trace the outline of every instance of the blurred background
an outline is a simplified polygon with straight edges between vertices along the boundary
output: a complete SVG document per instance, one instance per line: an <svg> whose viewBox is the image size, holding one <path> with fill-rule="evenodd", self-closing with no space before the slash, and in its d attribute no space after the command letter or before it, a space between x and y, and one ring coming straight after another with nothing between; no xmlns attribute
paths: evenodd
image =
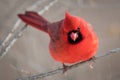
<svg viewBox="0 0 120 80"><path fill-rule="evenodd" d="M53 6L49 8L49 10L44 13L43 16L51 22L58 21L64 18L64 14L66 10L67 11L74 15L79 16L83 18L92 24L94 29L96 32L99 38L99 49L96 55L97 56L101 55L112 49L119 48L120 46L120 0L58 0ZM28 27L23 34L23 36L19 39L17 41L0 61L0 80L14 80L18 78L19 77L24 77L53 70L59 67L62 67L61 63L59 63L53 60L50 55L48 49L49 40L49 36L46 34L35 29L31 27ZM80 66L67 72L66 75L61 74L57 74L53 76L42 78L42 80L120 80L120 52L117 53L97 60L93 65L95 67L92 69L89 68L88 64ZM18 19L17 14L25 12L27 10L40 11L44 7L54 0L0 0L0 45L15 24ZM38 5L36 6L32 9L28 9L34 4ZM23 26L18 26L21 27Z"/></svg>

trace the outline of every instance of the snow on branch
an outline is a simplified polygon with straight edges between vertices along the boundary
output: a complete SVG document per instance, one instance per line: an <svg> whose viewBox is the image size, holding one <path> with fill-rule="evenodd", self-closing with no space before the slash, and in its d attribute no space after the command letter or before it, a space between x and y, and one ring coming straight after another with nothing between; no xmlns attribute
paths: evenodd
<svg viewBox="0 0 120 80"><path fill-rule="evenodd" d="M58 73L63 73L64 68L62 67L63 68L58 68L54 70L44 73L42 73L34 75L24 78L19 78L15 80L34 80L46 77L54 75ZM105 53L104 54L94 58L89 59L89 60L77 63L70 66L67 66L67 71L70 70L79 66L83 66L82 65L92 61L94 60L95 61L104 57L115 53L120 52L120 48L116 48L116 49L111 50Z"/></svg>

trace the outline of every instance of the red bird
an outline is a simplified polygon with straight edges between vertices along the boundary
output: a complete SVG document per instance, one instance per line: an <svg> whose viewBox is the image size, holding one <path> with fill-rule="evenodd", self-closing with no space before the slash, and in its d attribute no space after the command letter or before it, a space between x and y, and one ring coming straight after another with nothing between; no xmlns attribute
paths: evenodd
<svg viewBox="0 0 120 80"><path fill-rule="evenodd" d="M75 63L88 60L94 56L98 48L98 38L96 34L89 23L88 23L83 19L79 17L75 16L72 15L67 12L66 11L65 17L64 19L57 22L52 23L43 18L42 16L35 12L29 11L28 11L24 14L18 14L19 18L23 20L26 24L28 24L40 30L45 32L50 36L50 40L49 49L50 53L54 60L55 60L62 63Z"/></svg>

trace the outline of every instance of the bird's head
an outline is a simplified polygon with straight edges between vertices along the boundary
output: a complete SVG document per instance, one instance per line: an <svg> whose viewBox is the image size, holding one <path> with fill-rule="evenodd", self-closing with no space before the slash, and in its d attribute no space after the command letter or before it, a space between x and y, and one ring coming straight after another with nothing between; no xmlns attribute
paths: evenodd
<svg viewBox="0 0 120 80"><path fill-rule="evenodd" d="M67 12L65 14L65 19L63 21L63 31L67 34L67 38L70 43L73 44L80 42L83 38L83 37L81 33L81 27L84 25L81 25L81 22L79 17L74 16Z"/></svg>

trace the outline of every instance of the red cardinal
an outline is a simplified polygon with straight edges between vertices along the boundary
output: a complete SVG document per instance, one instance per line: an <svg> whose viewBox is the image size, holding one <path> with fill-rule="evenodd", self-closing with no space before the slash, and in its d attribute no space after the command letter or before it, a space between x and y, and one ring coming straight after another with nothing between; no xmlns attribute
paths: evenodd
<svg viewBox="0 0 120 80"><path fill-rule="evenodd" d="M67 12L66 11L65 17L64 19L57 22L51 23L42 17L42 16L35 12L28 11L24 14L18 14L19 18L23 20L26 23L40 30L45 32L50 36L50 40L49 49L50 53L54 60L58 61L62 63L76 63L81 61L85 61L93 57L95 54L98 48L98 39L95 32L94 31L91 27L92 26L83 19L79 17L75 16L72 15Z"/></svg>

